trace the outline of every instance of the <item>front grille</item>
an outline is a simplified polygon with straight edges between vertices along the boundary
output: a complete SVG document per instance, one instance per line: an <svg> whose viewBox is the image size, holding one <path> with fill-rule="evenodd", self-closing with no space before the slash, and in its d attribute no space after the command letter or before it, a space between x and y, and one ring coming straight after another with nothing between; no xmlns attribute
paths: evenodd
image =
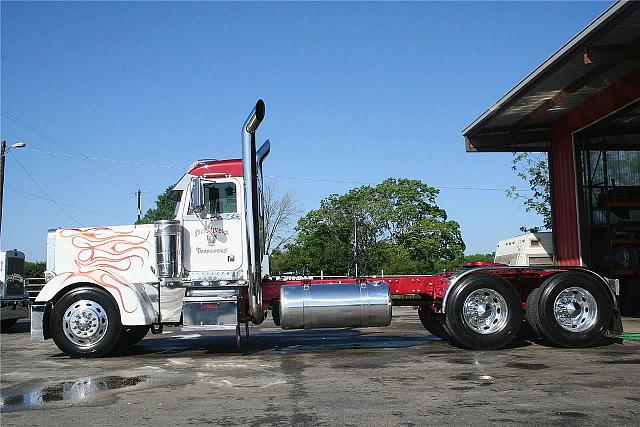
<svg viewBox="0 0 640 427"><path fill-rule="evenodd" d="M14 274L18 274L22 276L24 273L24 258L14 257L7 257L7 266L6 273L7 277L8 277Z"/></svg>
<svg viewBox="0 0 640 427"><path fill-rule="evenodd" d="M7 277L7 280L5 284L5 297L10 296L23 296L25 287L24 284L24 278L18 274L14 274Z"/></svg>
<svg viewBox="0 0 640 427"><path fill-rule="evenodd" d="M12 296L22 296L24 293L25 285L25 281L23 276L24 272L24 259L17 257L7 257L6 268L6 278L4 295L5 297Z"/></svg>

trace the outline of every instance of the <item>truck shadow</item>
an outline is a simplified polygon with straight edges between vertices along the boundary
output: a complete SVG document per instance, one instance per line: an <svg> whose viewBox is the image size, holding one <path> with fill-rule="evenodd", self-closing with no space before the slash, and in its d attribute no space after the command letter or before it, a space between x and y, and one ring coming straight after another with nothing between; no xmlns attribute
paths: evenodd
<svg viewBox="0 0 640 427"><path fill-rule="evenodd" d="M3 336L4 335L14 334L25 333L30 333L30 324L29 320L19 320L17 323L6 330L2 331Z"/></svg>
<svg viewBox="0 0 640 427"><path fill-rule="evenodd" d="M265 351L274 351L282 354L312 352L327 350L353 349L403 348L441 342L441 339L430 335L394 335L375 333L367 333L354 329L340 329L339 330L305 331L262 332L251 335L248 339L243 336L240 348L235 347L235 336L201 336L197 334L180 334L164 337L145 339L132 348L111 354L115 356L126 356L170 354L189 352L202 353L203 355L230 354L249 355Z"/></svg>
<svg viewBox="0 0 640 427"><path fill-rule="evenodd" d="M147 338L131 348L111 354L115 357L191 353L188 355L222 355L227 354L250 355L271 350L277 354L316 352L332 350L377 349L385 348L390 349L404 348L438 344L438 348L448 347L453 351L464 351L437 337L430 335L387 334L363 332L356 329L340 329L336 330L265 332L256 333L247 339L243 335L241 348L236 348L234 336L201 336L197 334L178 334L165 337ZM515 338L504 350L527 347L533 344L529 341Z"/></svg>

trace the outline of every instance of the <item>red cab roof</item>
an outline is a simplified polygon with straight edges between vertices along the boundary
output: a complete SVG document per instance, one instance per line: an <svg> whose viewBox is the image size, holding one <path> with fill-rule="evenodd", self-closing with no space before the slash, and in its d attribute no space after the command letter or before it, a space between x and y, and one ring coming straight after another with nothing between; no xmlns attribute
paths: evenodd
<svg viewBox="0 0 640 427"><path fill-rule="evenodd" d="M193 164L187 173L194 176L224 176L243 177L243 165L241 159L231 159L229 160L213 160L199 161Z"/></svg>

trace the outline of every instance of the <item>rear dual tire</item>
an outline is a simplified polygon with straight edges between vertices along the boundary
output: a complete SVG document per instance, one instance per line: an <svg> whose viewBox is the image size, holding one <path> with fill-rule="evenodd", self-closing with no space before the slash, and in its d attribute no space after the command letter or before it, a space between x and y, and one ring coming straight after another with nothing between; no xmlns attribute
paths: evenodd
<svg viewBox="0 0 640 427"><path fill-rule="evenodd" d="M613 302L604 287L597 279L579 272L565 272L549 278L538 288L531 292L527 300L527 315L529 323L543 341L553 346L562 347L587 347L597 344L606 334L613 311Z"/></svg>
<svg viewBox="0 0 640 427"><path fill-rule="evenodd" d="M523 313L519 294L509 282L498 276L490 274L478 273L470 276L457 283L448 296L445 317L445 325L453 343L465 348L480 350L497 349L505 346L517 335L523 320Z"/></svg>

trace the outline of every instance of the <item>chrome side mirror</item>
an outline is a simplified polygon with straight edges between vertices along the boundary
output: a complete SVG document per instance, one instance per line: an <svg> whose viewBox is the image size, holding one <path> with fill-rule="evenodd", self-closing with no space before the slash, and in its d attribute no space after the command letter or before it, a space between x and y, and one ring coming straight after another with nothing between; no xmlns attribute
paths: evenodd
<svg viewBox="0 0 640 427"><path fill-rule="evenodd" d="M195 214L201 214L206 213L206 209L204 201L204 194L200 178L195 176L191 181L191 193L190 208L189 210Z"/></svg>

